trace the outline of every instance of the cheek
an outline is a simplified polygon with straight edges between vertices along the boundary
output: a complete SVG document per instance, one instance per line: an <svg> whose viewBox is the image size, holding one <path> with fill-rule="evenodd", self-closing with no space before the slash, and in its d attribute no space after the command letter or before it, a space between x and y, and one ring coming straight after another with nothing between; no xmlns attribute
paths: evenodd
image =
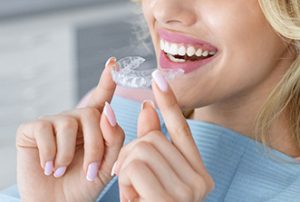
<svg viewBox="0 0 300 202"><path fill-rule="evenodd" d="M240 20L234 24L228 24L227 31L220 33L220 39L222 39L223 51L223 57L219 66L215 69L219 74L220 77L222 74L224 79L219 79L222 84L227 77L226 83L233 89L248 90L246 89L263 82L267 79L275 69L280 58L286 50L286 46L278 35L274 32L261 13L257 13L255 16L245 17L245 20ZM224 26L222 30L226 30Z"/></svg>
<svg viewBox="0 0 300 202"><path fill-rule="evenodd" d="M284 52L286 47L280 38L272 29L265 19L259 8L257 3L246 6L249 9L241 11L242 5L234 4L222 5L223 10L217 9L207 10L202 12L203 21L207 26L208 30L218 43L221 50L219 57L214 63L207 66L205 71L199 70L193 75L183 81L172 81L171 85L177 97L178 101L183 108L194 108L210 104L216 102L236 97L252 91L265 82L271 80L279 59ZM236 15L228 15L228 13L233 13Z"/></svg>
<svg viewBox="0 0 300 202"><path fill-rule="evenodd" d="M169 81L169 83L176 96L178 103L182 109L192 109L207 105L213 102L218 98L214 95L217 91L214 89L218 89L218 84L215 84L215 80L217 77L211 74L213 72L204 72L199 69L199 71L185 76L181 78L177 78L174 80ZM217 95L221 95L218 92Z"/></svg>
<svg viewBox="0 0 300 202"><path fill-rule="evenodd" d="M268 79L272 73L277 62L274 58L280 58L285 48L281 40L273 31L265 19L256 0L233 0L229 5L228 1L221 1L217 4L213 1L206 1L205 6L198 5L199 20L192 29L199 30L199 38L204 33L212 39L220 49L220 54L214 63L207 65L204 70L199 70L181 80L170 81L170 84L175 93L178 101L182 108L196 108L237 96L253 89L261 83ZM151 5L151 0L143 0L143 11L156 50L157 58L159 53L158 40L155 30L155 20L152 14Z"/></svg>
<svg viewBox="0 0 300 202"><path fill-rule="evenodd" d="M153 15L151 5L151 1L149 0L143 0L142 3L142 9L145 21L146 21L148 30L149 30L151 37L155 50L156 54L157 53L159 49L160 48L155 46L158 44L158 36L156 32L155 31L155 19Z"/></svg>

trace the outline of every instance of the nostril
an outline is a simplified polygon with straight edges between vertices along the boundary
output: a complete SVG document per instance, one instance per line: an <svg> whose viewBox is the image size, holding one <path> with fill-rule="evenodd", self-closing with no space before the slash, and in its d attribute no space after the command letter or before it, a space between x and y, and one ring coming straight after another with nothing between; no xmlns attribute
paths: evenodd
<svg viewBox="0 0 300 202"><path fill-rule="evenodd" d="M162 0L156 0L158 1L153 1L153 3L151 3L152 7L153 14L156 20L162 24L167 25L165 24L174 25L180 24L186 26L190 26L196 23L197 19L197 15L192 7L192 5L188 6L187 6L185 1L179 0L181 1L172 1L172 4L168 1Z"/></svg>
<svg viewBox="0 0 300 202"><path fill-rule="evenodd" d="M164 18L165 19L163 20L162 20L163 18L160 18L161 20L157 20L159 21L163 24L173 25L177 25L186 26L187 27L192 25L196 23L196 19L198 18L191 16L189 15L191 14L187 14L190 16L184 16L184 14L179 15L172 17L174 18L169 17L171 18Z"/></svg>
<svg viewBox="0 0 300 202"><path fill-rule="evenodd" d="M181 23L182 23L182 21L174 19L170 19L172 20L168 20L166 23L170 24Z"/></svg>

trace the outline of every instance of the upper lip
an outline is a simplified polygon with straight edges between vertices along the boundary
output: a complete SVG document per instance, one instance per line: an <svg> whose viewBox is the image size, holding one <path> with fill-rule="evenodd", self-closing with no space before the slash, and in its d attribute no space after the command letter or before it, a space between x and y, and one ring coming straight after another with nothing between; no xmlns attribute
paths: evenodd
<svg viewBox="0 0 300 202"><path fill-rule="evenodd" d="M160 38L172 43L180 43L188 45L190 45L208 50L213 51L217 51L217 48L208 42L206 41L194 38L181 33L175 32L172 31L172 32L165 29L159 28L158 31Z"/></svg>

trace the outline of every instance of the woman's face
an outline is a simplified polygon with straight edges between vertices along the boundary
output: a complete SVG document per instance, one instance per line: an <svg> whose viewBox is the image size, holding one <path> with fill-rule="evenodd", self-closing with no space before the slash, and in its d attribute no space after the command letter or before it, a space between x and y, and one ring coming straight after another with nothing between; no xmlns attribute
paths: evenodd
<svg viewBox="0 0 300 202"><path fill-rule="evenodd" d="M170 69L182 68L185 72L184 76L179 77L169 82L177 97L179 103L184 109L196 108L214 103L247 97L247 95L257 95L269 86L275 84L279 76L278 72L283 72L280 58L283 58L287 52L287 45L283 41L272 29L266 20L259 6L258 0L221 0L217 1L205 0L143 0L143 9L146 21L150 30L157 58L159 68L172 68ZM163 51L160 49L163 45Z"/></svg>

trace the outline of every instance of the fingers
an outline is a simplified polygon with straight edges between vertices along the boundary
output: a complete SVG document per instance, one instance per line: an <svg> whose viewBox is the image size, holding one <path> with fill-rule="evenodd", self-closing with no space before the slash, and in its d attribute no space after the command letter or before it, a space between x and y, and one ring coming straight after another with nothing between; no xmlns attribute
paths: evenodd
<svg viewBox="0 0 300 202"><path fill-rule="evenodd" d="M85 108L83 109L79 109L72 113L71 114L77 118L80 125L80 129L84 139L84 156L83 169L85 174L88 181L93 181L97 178L100 165L104 152L104 141L102 137L102 133L100 127L100 113L97 109L93 108Z"/></svg>
<svg viewBox="0 0 300 202"><path fill-rule="evenodd" d="M145 142L140 141L129 154L126 158L123 163L120 171L120 175L122 175L122 170L131 164L134 160L138 160L145 163L159 180L165 191L170 194L177 199L183 198L180 195L182 190L187 189L187 186L183 183L179 177L175 172L169 163L162 155L152 144ZM127 195L128 191L124 191L125 195Z"/></svg>
<svg viewBox="0 0 300 202"><path fill-rule="evenodd" d="M163 135L164 134L159 134L159 132L152 132L145 136L139 141L133 142L127 145L122 151L119 156L118 167L122 165L128 154L130 154L134 149L140 142L145 142L154 146L157 151L163 156L172 167L178 175L184 178L185 174L188 173L191 175L196 172L189 166L189 163L183 156L176 148L176 147L167 140ZM193 178L189 179L193 181Z"/></svg>
<svg viewBox="0 0 300 202"><path fill-rule="evenodd" d="M34 122L21 125L18 129L17 136L17 149L35 149L37 146L39 153L41 167L44 169L44 174L48 176L52 174L54 165L54 161L56 153L56 142L54 136L54 130L52 124L47 121L39 120Z"/></svg>
<svg viewBox="0 0 300 202"><path fill-rule="evenodd" d="M38 153L40 156L40 162L41 166L45 171L45 175L50 175L54 172L54 177L60 177L64 175L68 167L74 159L75 149L84 149L83 168L87 180L92 181L99 177L98 172L101 165L104 170L106 182L111 178L110 174L112 166L117 157L124 140L124 133L117 123L113 112L108 102L103 114L101 114L96 108L84 108L73 111L63 113L59 115L42 117L37 121L25 124L19 127L17 139L17 147L20 148L38 149ZM103 167L101 164L103 159Z"/></svg>
<svg viewBox="0 0 300 202"><path fill-rule="evenodd" d="M173 143L176 147L182 154L187 160L193 168L196 171L200 172L207 176L209 176L207 172L201 159L200 154L191 134L191 132L179 106L178 106L176 98L163 75L157 70L152 74L153 80L152 87L155 97L158 106L161 112L165 122L166 126L171 137Z"/></svg>
<svg viewBox="0 0 300 202"><path fill-rule="evenodd" d="M57 151L54 164L55 166L54 177L60 177L64 175L68 166L70 165L73 159L75 152L78 127L78 124L75 118L63 116L58 116L56 119L50 118L54 126L56 133L56 141Z"/></svg>
<svg viewBox="0 0 300 202"><path fill-rule="evenodd" d="M196 201L194 200L182 200L185 199L200 199L202 198L213 189L214 184L206 180L202 174L195 171L174 145L167 140L164 136L157 131L155 131L144 136L127 145L122 150L117 161L116 172L119 177L121 176L124 170L132 161L137 160L144 162L153 172L160 182L165 190L172 196L176 197L176 201ZM128 184L127 187L122 189L124 193L123 195L134 195L134 189L129 189ZM177 191L178 187L181 191Z"/></svg>
<svg viewBox="0 0 300 202"><path fill-rule="evenodd" d="M53 176L57 178L62 177L65 173L68 167L72 162L74 158L76 146L82 144L81 135L78 135L79 127L82 132L82 130L79 126L83 124L80 121L80 117L75 116L76 112L71 112L67 113L53 116L48 116L42 117L39 119L52 125L54 131L52 135L53 136L56 148L56 152L54 155ZM39 134L41 132L35 131Z"/></svg>
<svg viewBox="0 0 300 202"><path fill-rule="evenodd" d="M106 102L102 115L98 110L94 108L87 108L79 109L70 114L74 116L79 120L81 132L84 138L84 158L83 169L85 174L88 181L94 181L99 177L102 182L108 182L111 178L111 173L112 167L117 158L120 150L123 144L125 137L124 133L122 129L118 124L114 113L109 103Z"/></svg>
<svg viewBox="0 0 300 202"><path fill-rule="evenodd" d="M155 107L154 103L150 100L146 100L142 103L141 107L141 111L139 115L138 121L137 132L137 136L140 137L141 137L150 132L150 131L161 130L159 117L158 116L156 110L155 112Z"/></svg>
<svg viewBox="0 0 300 202"><path fill-rule="evenodd" d="M56 149L55 140L53 136L53 129L52 125L46 122L42 123L38 123L36 126L35 133L34 133L37 145L39 149L40 157L42 165L44 169L44 174L47 175L51 175L53 170L53 161L55 157Z"/></svg>
<svg viewBox="0 0 300 202"><path fill-rule="evenodd" d="M127 186L127 187L132 186L136 191L138 193L141 200L146 199L151 199L151 201L171 201L169 196L163 191L163 187L149 167L144 163L138 160L136 160L132 162L123 170L124 174L119 177L120 191L121 192L125 194L123 190L122 191L122 187Z"/></svg>
<svg viewBox="0 0 300 202"><path fill-rule="evenodd" d="M194 188L194 190L198 190L199 184L201 182L202 178L190 165L189 163L182 155L173 144L172 144L159 132L154 131L150 133L135 141L125 146L122 150L119 155L118 162L115 169L116 174L119 175L122 167L124 167L125 162L128 161L129 156L133 155L137 155L139 159L147 159L144 161L148 162L148 158L151 159L152 152L149 152L142 157L138 156L146 152L137 150L142 150L146 148L142 148L144 144L149 144L153 146L164 158L170 166L171 168L182 181L190 187ZM207 182L208 186L207 187L211 186ZM201 189L203 191L203 185ZM194 197L197 198L197 196Z"/></svg>
<svg viewBox="0 0 300 202"><path fill-rule="evenodd" d="M108 181L111 177L111 171L115 161L116 161L120 151L123 145L125 137L124 131L122 129L118 124L114 113L112 108L109 103L105 103L105 105L101 118L100 124L103 136L105 147L105 155L103 158L101 169L107 171L105 176L100 176L101 179Z"/></svg>
<svg viewBox="0 0 300 202"><path fill-rule="evenodd" d="M109 58L105 65L105 67L101 75L99 82L97 86L93 91L87 102L86 107L92 107L96 108L101 112L103 109L105 102L110 102L114 93L116 86L116 85L112 78L111 73L112 69L116 63L116 58L112 57L110 58Z"/></svg>
<svg viewBox="0 0 300 202"><path fill-rule="evenodd" d="M140 197L139 196L137 192L133 187L134 186L129 186L123 185L119 183L119 193L120 201L123 202L134 201L132 202L141 201L137 199Z"/></svg>

